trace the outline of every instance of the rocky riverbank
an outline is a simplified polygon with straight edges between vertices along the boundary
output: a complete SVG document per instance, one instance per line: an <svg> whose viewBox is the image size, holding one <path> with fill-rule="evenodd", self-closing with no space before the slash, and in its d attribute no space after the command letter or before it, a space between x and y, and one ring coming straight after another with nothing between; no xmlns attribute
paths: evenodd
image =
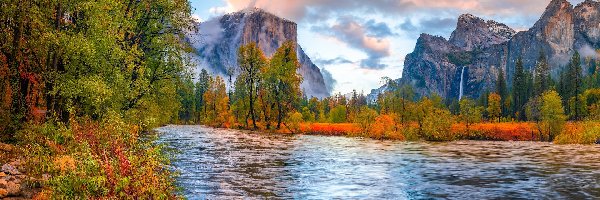
<svg viewBox="0 0 600 200"><path fill-rule="evenodd" d="M23 164L19 156L20 155L18 149L11 145L0 143L0 166L1 164L0 173L0 199L30 199L34 198L34 195L40 191L40 188L35 186L38 181L34 178L28 176L24 173L25 171Z"/></svg>

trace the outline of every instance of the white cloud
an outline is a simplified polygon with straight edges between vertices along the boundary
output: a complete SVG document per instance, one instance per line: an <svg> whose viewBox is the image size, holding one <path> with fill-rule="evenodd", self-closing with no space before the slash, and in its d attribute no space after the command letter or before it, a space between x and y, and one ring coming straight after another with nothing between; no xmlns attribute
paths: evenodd
<svg viewBox="0 0 600 200"><path fill-rule="evenodd" d="M222 7L212 7L209 9L209 13L213 15L222 15L231 12L235 11L229 6L224 6Z"/></svg>
<svg viewBox="0 0 600 200"><path fill-rule="evenodd" d="M194 21L195 21L199 23L204 21L203 20L199 15L195 14L194 14L191 16Z"/></svg>

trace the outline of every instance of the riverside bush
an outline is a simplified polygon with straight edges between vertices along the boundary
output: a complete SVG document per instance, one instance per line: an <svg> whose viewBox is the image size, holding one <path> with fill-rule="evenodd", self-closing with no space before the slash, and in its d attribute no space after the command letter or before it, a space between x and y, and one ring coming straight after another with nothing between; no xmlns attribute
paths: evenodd
<svg viewBox="0 0 600 200"><path fill-rule="evenodd" d="M576 123L566 126L560 135L558 135L554 141L557 144L592 144L600 142L600 126L597 122L587 121L585 122Z"/></svg>
<svg viewBox="0 0 600 200"><path fill-rule="evenodd" d="M163 147L156 144L154 138L150 135L140 136L140 131L136 126L127 124L117 119L96 122L91 120L70 121L70 129L60 123L50 122L39 125L29 125L17 134L22 149L27 173L34 177L50 177L39 182L43 191L39 194L56 199L96 199L100 198L115 199L129 199L133 198L150 199L175 199L179 197L173 195L177 188L174 184L174 174L167 169L170 159Z"/></svg>

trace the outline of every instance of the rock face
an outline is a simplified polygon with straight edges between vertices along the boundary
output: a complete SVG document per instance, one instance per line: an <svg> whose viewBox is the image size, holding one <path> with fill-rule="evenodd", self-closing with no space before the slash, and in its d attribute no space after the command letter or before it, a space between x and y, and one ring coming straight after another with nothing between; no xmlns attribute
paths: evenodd
<svg viewBox="0 0 600 200"><path fill-rule="evenodd" d="M501 44L511 39L516 33L514 30L504 24L493 21L492 20L486 21L470 14L464 14L459 17L456 30L452 34L449 40L449 42L457 47L459 47L463 50L469 51L475 49L484 49L496 44Z"/></svg>
<svg viewBox="0 0 600 200"><path fill-rule="evenodd" d="M192 57L196 60L199 65L198 69L204 68L213 73L227 77L234 69L233 78L235 79L237 67L237 51L240 46L252 42L256 42L267 57L271 57L282 44L287 41L292 41L297 44L297 25L293 22L276 16L259 9L248 9L222 16L222 17L198 24L198 32L188 33L188 39L197 52ZM303 51L299 44L297 50L298 58L301 66L298 72L303 76L304 80L301 86L308 96L323 97L329 96L330 91L326 90L326 84L320 70Z"/></svg>
<svg viewBox="0 0 600 200"><path fill-rule="evenodd" d="M539 20L529 30L517 33L505 25L497 22L484 20L469 14L460 15L456 29L452 34L449 40L440 37L422 34L418 40L414 51L406 56L402 78L397 81L412 85L417 93L421 95L429 95L434 92L445 98L457 99L460 86L461 67L466 66L465 76L464 95L472 98L476 98L486 91L494 91L499 69L504 69L508 86L512 86L512 77L517 59L522 56L525 69L532 71L541 51L547 55L551 69L554 75L561 71L575 51L581 52L582 56L597 56L593 49L600 49L600 3L591 0L587 0L574 7L567 0L552 0Z"/></svg>

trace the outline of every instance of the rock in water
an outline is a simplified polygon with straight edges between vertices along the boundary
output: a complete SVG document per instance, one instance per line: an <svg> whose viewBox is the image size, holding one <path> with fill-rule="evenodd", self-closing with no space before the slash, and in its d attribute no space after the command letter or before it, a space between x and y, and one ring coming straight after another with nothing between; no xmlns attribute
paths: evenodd
<svg viewBox="0 0 600 200"><path fill-rule="evenodd" d="M292 41L297 44L297 24L291 21L276 16L259 9L254 8L232 13L201 23L197 25L198 32L193 32L188 34L188 39L196 51L192 56L199 64L198 69L204 68L213 73L227 77L229 69L237 69L237 51L240 46L252 42L256 42L267 57L272 56L279 47L286 41ZM301 66L298 71L304 78L301 88L306 92L307 96L313 96L321 98L329 95L331 91L328 91L324 78L319 69L304 52L300 45L297 45L297 52L299 61Z"/></svg>

